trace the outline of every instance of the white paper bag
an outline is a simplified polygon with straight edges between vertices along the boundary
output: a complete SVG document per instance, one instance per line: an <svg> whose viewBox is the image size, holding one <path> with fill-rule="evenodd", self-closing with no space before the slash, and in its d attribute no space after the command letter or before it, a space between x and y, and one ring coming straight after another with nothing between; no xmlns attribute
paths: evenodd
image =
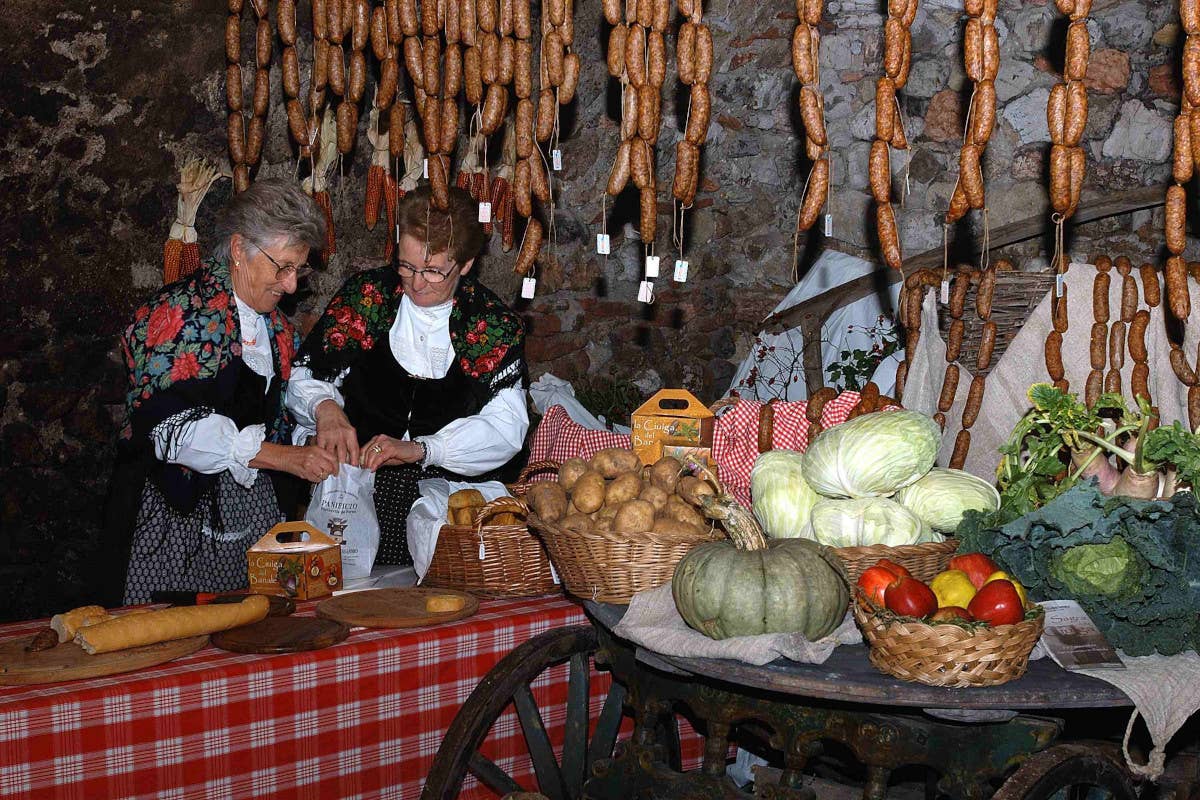
<svg viewBox="0 0 1200 800"><path fill-rule="evenodd" d="M380 529L373 499L375 475L373 471L341 463L337 474L330 476L315 486L306 514L306 521L340 541L343 579L351 579L369 576L379 547Z"/></svg>
<svg viewBox="0 0 1200 800"><path fill-rule="evenodd" d="M410 553L413 558L413 565L419 582L423 579L431 563L441 527L447 523L448 502L450 494L461 489L477 489L487 502L508 495L508 489L500 482L471 483L465 482L453 482L440 478L420 480L418 486L421 497L413 505L407 517L406 530Z"/></svg>

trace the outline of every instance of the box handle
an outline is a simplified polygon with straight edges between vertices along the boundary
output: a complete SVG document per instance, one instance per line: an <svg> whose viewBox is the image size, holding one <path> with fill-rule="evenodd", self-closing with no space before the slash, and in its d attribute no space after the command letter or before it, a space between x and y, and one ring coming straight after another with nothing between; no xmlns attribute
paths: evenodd
<svg viewBox="0 0 1200 800"><path fill-rule="evenodd" d="M281 534L299 533L308 535L304 537L300 537L297 541L329 545L338 545L337 540L305 521L293 521L280 523L271 528L264 538L268 538L279 544L292 543L278 539Z"/></svg>
<svg viewBox="0 0 1200 800"><path fill-rule="evenodd" d="M689 391L682 389L662 389L652 399L659 409L665 411L679 411L700 412L706 417L711 413L707 407L696 399Z"/></svg>

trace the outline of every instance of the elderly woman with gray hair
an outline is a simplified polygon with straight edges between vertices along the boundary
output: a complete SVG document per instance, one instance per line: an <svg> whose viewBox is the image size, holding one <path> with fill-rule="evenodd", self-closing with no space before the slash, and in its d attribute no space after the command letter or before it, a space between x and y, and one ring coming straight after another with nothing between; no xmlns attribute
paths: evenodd
<svg viewBox="0 0 1200 800"><path fill-rule="evenodd" d="M128 414L106 516L112 556L128 557L122 600L141 604L160 591L212 592L247 586L246 549L282 518L272 477L285 472L307 481L318 481L337 471L337 460L323 448L291 446L292 420L283 403L293 359L299 344L296 331L277 305L308 272L308 254L324 242L325 224L321 209L291 180L263 179L231 199L219 218L210 259L197 272L165 287L137 311L122 340L128 375L126 409Z"/></svg>

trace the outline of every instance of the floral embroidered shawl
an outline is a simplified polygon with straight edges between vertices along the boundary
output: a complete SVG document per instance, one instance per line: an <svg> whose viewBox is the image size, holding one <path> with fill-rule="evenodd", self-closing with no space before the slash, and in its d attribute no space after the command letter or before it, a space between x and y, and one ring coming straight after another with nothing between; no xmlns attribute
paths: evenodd
<svg viewBox="0 0 1200 800"><path fill-rule="evenodd" d="M163 393L187 381L205 382L214 379L241 351L236 307L229 270L225 263L210 259L204 267L184 279L164 287L157 295L135 312L134 321L124 332L122 344L129 377L126 405L130 423L122 433L126 437L147 432L159 421L180 410L179 403L156 403ZM298 334L284 314L277 309L270 313L268 322L276 371L281 383L280 398L285 394L293 357L299 346ZM267 439L273 442L287 442L291 429L291 418L281 400L275 419L267 427ZM212 408L199 408L197 417L212 413ZM139 416L149 418L134 424ZM189 392L190 397L204 393Z"/></svg>
<svg viewBox="0 0 1200 800"><path fill-rule="evenodd" d="M330 382L379 343L387 346L389 332L398 311L404 288L395 267L386 266L361 272L349 278L333 298L305 341L296 365L308 366L316 378ZM520 318L482 284L469 275L460 278L449 321L449 335L459 366L468 377L480 383L489 399L504 388L520 384L525 378L523 353L524 329Z"/></svg>

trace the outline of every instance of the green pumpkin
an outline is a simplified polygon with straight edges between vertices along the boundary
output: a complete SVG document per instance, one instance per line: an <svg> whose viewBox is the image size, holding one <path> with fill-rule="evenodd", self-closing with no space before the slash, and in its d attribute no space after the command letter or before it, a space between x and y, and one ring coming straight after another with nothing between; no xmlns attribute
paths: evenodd
<svg viewBox="0 0 1200 800"><path fill-rule="evenodd" d="M706 543L693 548L677 565L671 586L677 609L688 625L714 639L769 633L800 633L811 641L830 635L842 621L849 603L848 583L841 562L823 546L805 539L762 540L761 531L757 537L735 534L727 517L721 517L734 540ZM744 522L749 515L742 511L735 522Z"/></svg>

